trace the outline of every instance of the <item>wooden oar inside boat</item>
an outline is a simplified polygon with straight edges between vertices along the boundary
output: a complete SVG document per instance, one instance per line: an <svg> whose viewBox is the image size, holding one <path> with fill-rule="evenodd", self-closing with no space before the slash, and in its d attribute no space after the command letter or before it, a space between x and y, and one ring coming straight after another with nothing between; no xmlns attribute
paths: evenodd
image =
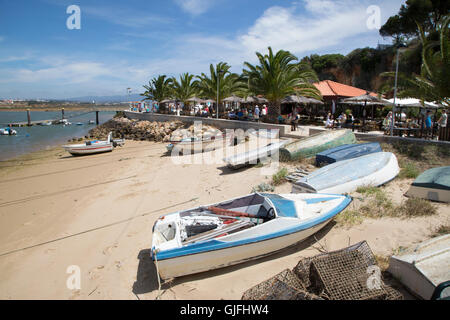
<svg viewBox="0 0 450 320"><path fill-rule="evenodd" d="M252 215L244 212L233 211L216 207L209 207L206 209L217 215L229 216L236 217L242 217L253 218L257 218L257 216L256 215Z"/></svg>

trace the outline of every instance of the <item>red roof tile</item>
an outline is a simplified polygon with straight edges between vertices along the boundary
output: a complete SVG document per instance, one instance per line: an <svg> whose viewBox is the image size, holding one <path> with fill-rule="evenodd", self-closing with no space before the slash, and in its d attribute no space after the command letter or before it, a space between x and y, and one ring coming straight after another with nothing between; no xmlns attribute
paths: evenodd
<svg viewBox="0 0 450 320"><path fill-rule="evenodd" d="M368 91L361 89L329 80L325 80L314 84L324 97L329 96L350 97L354 97L364 95ZM370 92L370 95L377 97L377 93Z"/></svg>

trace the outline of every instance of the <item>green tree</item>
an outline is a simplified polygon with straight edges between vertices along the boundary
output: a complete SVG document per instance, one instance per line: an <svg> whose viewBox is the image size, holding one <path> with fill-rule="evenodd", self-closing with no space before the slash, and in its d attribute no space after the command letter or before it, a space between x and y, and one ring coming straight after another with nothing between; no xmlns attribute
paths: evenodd
<svg viewBox="0 0 450 320"><path fill-rule="evenodd" d="M188 73L184 73L179 76L180 82L175 77L171 78L172 96L182 102L187 106L188 101L187 100L197 95L199 90L198 89L198 81L193 81L194 75Z"/></svg>
<svg viewBox="0 0 450 320"><path fill-rule="evenodd" d="M212 63L210 66L210 74L208 75L204 73L197 77L198 80L197 85L200 93L202 97L205 97L210 99L217 100L217 90L219 84L219 100L218 102L219 106L224 98L243 91L245 87L245 83L243 83L239 75L235 73L230 72L231 66L224 62L220 62L214 67Z"/></svg>
<svg viewBox="0 0 450 320"><path fill-rule="evenodd" d="M381 28L379 32L384 37L393 37L396 43L402 42L406 39L419 36L418 24L422 26L425 33L432 32L437 29L437 26L442 17L449 14L450 8L450 2L447 0L407 0L401 7L398 14L389 18L385 24Z"/></svg>
<svg viewBox="0 0 450 320"><path fill-rule="evenodd" d="M262 95L270 101L268 113L270 118L275 119L280 113L281 100L287 96L293 94L297 94L318 99L322 98L319 91L312 83L318 81L318 77L308 64L304 63L297 63L298 59L294 55L287 51L281 50L274 54L271 47L268 47L269 53L264 55L258 52L256 54L259 61L259 65L253 65L248 62L244 63L243 77L248 82L248 90L253 95Z"/></svg>
<svg viewBox="0 0 450 320"><path fill-rule="evenodd" d="M160 102L168 98L172 98L172 79L167 77L166 75L160 75L156 78L150 80L148 85L143 86L146 91L140 95L144 97L143 101L144 100L154 100Z"/></svg>
<svg viewBox="0 0 450 320"><path fill-rule="evenodd" d="M422 67L420 75L416 74L412 76L399 72L398 77L398 88L400 97L410 97L419 99L425 101L436 101L447 106L450 106L450 81L448 76L450 73L450 60L449 56L450 44L449 30L450 16L445 16L438 24L437 32L439 33L439 40L436 41L428 39L422 25L418 25L422 47ZM391 84L395 76L394 72L382 73L383 76L391 78Z"/></svg>

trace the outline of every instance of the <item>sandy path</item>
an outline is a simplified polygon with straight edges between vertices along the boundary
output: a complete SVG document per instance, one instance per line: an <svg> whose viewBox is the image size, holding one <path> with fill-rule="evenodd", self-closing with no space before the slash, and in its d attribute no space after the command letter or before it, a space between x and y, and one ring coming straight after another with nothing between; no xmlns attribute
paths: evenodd
<svg viewBox="0 0 450 320"><path fill-rule="evenodd" d="M154 299L158 293L155 267L150 259L151 229L155 220L163 214L250 193L253 186L269 181L269 176L262 175L260 168L255 167L231 173L221 165L174 164L165 154L165 145L146 142L127 142L125 147L117 149L112 153L80 158L69 157L61 152L54 154L47 159L37 160L9 171L0 171L0 299ZM387 255L400 246L407 246L427 238L436 227L448 221L449 206L441 206L439 216L407 220L393 219L366 220L360 225L348 229L329 225L315 236L319 243L312 239L267 258L201 274L183 277L163 286L162 299L239 299L246 289L287 268L293 268L300 257L318 254L320 245L332 251L366 239L375 253ZM79 266L81 271L81 290L69 290L65 284L69 276L66 270L71 265ZM128 219L122 223L40 246L3 255L1 254ZM388 186L401 197L404 182L395 182ZM290 183L277 188L277 193L290 192Z"/></svg>

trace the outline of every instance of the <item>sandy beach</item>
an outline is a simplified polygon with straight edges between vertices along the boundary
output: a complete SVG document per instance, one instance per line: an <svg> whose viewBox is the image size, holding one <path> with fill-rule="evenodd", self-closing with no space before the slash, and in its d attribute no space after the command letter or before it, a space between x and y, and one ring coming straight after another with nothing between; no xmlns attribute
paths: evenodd
<svg viewBox="0 0 450 320"><path fill-rule="evenodd" d="M158 284L154 265L150 258L152 227L156 219L161 215L250 193L257 184L270 181L271 176L262 174L261 167L256 166L232 172L220 164L175 164L165 153L165 143L127 141L124 147L118 148L111 153L76 158L57 148L0 163L0 299L155 299L158 295ZM450 205L437 204L438 214L429 217L366 219L360 224L347 226L332 222L312 238L272 256L234 266L176 279L162 285L161 299L240 299L244 291L287 268L293 268L301 257L317 255L322 250L332 251L365 240L377 256L389 256L401 247L407 247L431 237L437 228L449 223ZM383 187L396 203L400 203L412 180L397 179ZM81 271L81 290L68 290L66 283L70 275L67 271L69 266L78 266ZM286 183L276 187L275 193L290 193L292 184Z"/></svg>

